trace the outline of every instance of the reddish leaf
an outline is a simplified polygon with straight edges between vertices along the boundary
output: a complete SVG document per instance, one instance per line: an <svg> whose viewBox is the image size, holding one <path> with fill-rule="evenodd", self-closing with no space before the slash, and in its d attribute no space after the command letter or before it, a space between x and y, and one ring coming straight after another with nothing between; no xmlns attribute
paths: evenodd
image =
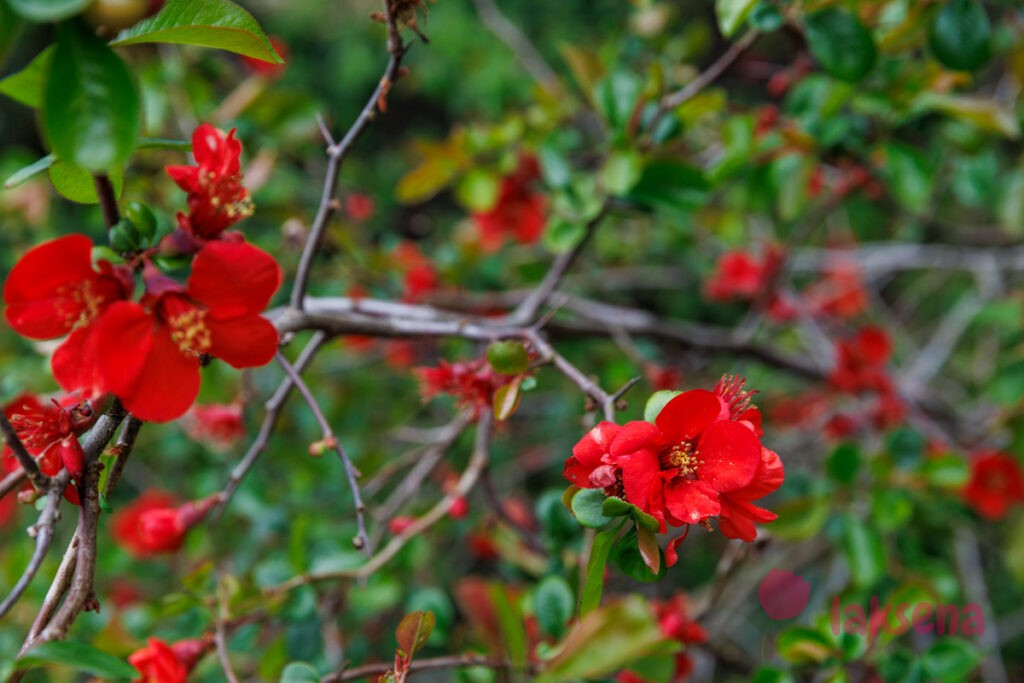
<svg viewBox="0 0 1024 683"><path fill-rule="evenodd" d="M661 560L655 532L644 526L637 524L638 547L642 558L646 566L650 569L653 574L658 574L660 570L660 564Z"/></svg>
<svg viewBox="0 0 1024 683"><path fill-rule="evenodd" d="M396 638L400 647L408 657L423 646L433 631L436 621L433 612L416 611L410 613L403 618L396 631Z"/></svg>

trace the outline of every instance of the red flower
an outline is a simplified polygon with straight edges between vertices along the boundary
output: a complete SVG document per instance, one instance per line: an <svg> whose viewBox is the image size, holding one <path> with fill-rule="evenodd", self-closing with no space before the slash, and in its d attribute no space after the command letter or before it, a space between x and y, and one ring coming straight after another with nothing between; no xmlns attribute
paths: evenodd
<svg viewBox="0 0 1024 683"><path fill-rule="evenodd" d="M185 683L189 672L170 647L164 642L154 638L149 638L147 646L136 651L128 657L128 662L140 672L141 676L134 683Z"/></svg>
<svg viewBox="0 0 1024 683"><path fill-rule="evenodd" d="M94 321L114 303L130 297L134 284L131 272L128 268L101 260L94 269L91 254L93 244L88 237L76 234L46 242L28 251L14 266L5 284L4 293L7 321L16 332L31 339L52 339L72 333L54 353L51 363L55 379L68 391L78 388L90 388L96 383L79 369L81 355L88 344Z"/></svg>
<svg viewBox="0 0 1024 683"><path fill-rule="evenodd" d="M490 406L495 390L508 383L512 378L494 371L484 358L479 360L451 363L442 359L437 367L421 367L414 370L421 386L421 390L424 400L429 400L440 394L445 393L456 397L458 405L471 408L477 413Z"/></svg>
<svg viewBox="0 0 1024 683"><path fill-rule="evenodd" d="M534 181L540 177L540 169L535 156L521 155L517 170L501 180L498 196L494 205L489 211L475 213L472 217L480 232L482 249L489 252L497 251L509 237L521 244L530 244L540 240L546 223L546 198L530 188Z"/></svg>
<svg viewBox="0 0 1024 683"><path fill-rule="evenodd" d="M703 523L710 517L720 516L720 529L726 536L753 540L755 522L770 522L776 515L751 504L781 486L784 474L778 455L760 445L761 419L759 411L750 405L750 393L743 389L743 379L726 376L717 385L714 392L697 389L680 394L667 403L653 423L633 422L620 426L604 421L577 443L565 465L564 476L579 487L602 488L611 495L620 495L660 521L664 531L666 523L676 526Z"/></svg>
<svg viewBox="0 0 1024 683"><path fill-rule="evenodd" d="M845 319L853 317L865 311L868 306L868 297L857 264L850 262L837 262L828 264L823 279L809 287L805 293L806 300L813 311Z"/></svg>
<svg viewBox="0 0 1024 683"><path fill-rule="evenodd" d="M239 402L228 404L195 405L187 412L184 427L189 437L217 450L226 450L245 435L245 427L242 406Z"/></svg>
<svg viewBox="0 0 1024 683"><path fill-rule="evenodd" d="M204 240L216 239L231 225L252 214L253 209L248 190L241 185L240 163L241 143L234 138L235 128L225 135L213 126L203 123L196 128L192 137L193 152L197 166L167 166L166 171L182 190L188 193L189 214L178 213L179 228L189 235Z"/></svg>
<svg viewBox="0 0 1024 683"><path fill-rule="evenodd" d="M346 197L345 204L345 211L352 220L359 222L365 221L372 217L375 211L375 207L373 199L361 192L353 192Z"/></svg>
<svg viewBox="0 0 1024 683"><path fill-rule="evenodd" d="M216 501L215 496L175 507L175 497L160 491L145 491L130 505L115 513L112 523L112 531L116 542L138 558L156 554L173 553L180 549L190 528L201 522Z"/></svg>
<svg viewBox="0 0 1024 683"><path fill-rule="evenodd" d="M439 284L438 274L432 262L426 257L415 243L410 241L404 241L396 248L393 256L399 270L404 272L404 285L403 300L411 302L437 289Z"/></svg>
<svg viewBox="0 0 1024 683"><path fill-rule="evenodd" d="M888 334L880 328L869 326L860 329L852 338L840 341L837 345L837 364L829 379L832 384L842 390L854 392L866 390L888 391L891 384L885 369L886 364L891 355L892 347Z"/></svg>
<svg viewBox="0 0 1024 683"><path fill-rule="evenodd" d="M761 260L746 251L736 250L725 253L719 258L715 272L705 285L705 291L708 298L715 301L749 300L755 298L772 276L776 261L770 254Z"/></svg>
<svg viewBox="0 0 1024 683"><path fill-rule="evenodd" d="M270 361L277 349L278 336L273 326L260 315L281 282L281 269L268 253L242 242L210 242L195 257L191 274L185 287L150 268L146 274L146 294L140 303L119 302L111 306L96 323L92 346L87 349L82 367L94 364L103 389L118 395L127 410L143 421L166 421L182 416L192 404L198 392L200 381L200 355L207 354L222 359L235 368L258 367Z"/></svg>
<svg viewBox="0 0 1024 683"><path fill-rule="evenodd" d="M1024 500L1024 475L1019 462L1011 456L995 452L985 452L979 454L972 460L970 478L962 493L965 502L979 514L989 520L997 520L1005 516L1011 506Z"/></svg>
<svg viewBox="0 0 1024 683"><path fill-rule="evenodd" d="M134 683L185 683L189 673L212 646L212 639L208 637L177 641L170 646L157 638L148 638L148 645L136 651L128 657L128 662L141 673L141 678L136 679Z"/></svg>

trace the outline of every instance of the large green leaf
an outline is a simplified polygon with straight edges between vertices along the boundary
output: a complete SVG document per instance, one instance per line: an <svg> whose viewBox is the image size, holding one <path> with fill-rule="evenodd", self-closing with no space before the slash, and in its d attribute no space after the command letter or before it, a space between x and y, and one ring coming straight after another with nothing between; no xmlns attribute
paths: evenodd
<svg viewBox="0 0 1024 683"><path fill-rule="evenodd" d="M871 71L877 58L877 48L870 32L852 12L836 7L831 7L808 15L805 19L806 36L810 50L815 58L828 73L842 80L853 82L859 81Z"/></svg>
<svg viewBox="0 0 1024 683"><path fill-rule="evenodd" d="M41 118L45 134L58 158L91 171L102 171L121 165L133 151L138 140L141 118L139 97L127 66L105 43L86 28L75 22L60 25L57 44L46 78Z"/></svg>
<svg viewBox="0 0 1024 683"><path fill-rule="evenodd" d="M22 16L32 21L41 22L50 22L62 20L76 15L92 2L92 0L7 0L13 10Z"/></svg>
<svg viewBox="0 0 1024 683"><path fill-rule="evenodd" d="M605 570L609 554L622 523L612 528L596 534L592 543L587 568L586 577L581 595L580 606L580 614L582 618L599 606L603 591Z"/></svg>
<svg viewBox="0 0 1024 683"><path fill-rule="evenodd" d="M137 678L139 672L124 660L97 649L86 643L67 641L55 641L41 644L33 648L17 660L19 666L36 666L48 664L58 664L68 666L75 670L103 678L120 680Z"/></svg>
<svg viewBox="0 0 1024 683"><path fill-rule="evenodd" d="M929 29L929 47L940 63L952 69L964 71L972 71L984 65L990 58L992 32L990 22L982 4L976 0L952 0L941 8L934 18Z"/></svg>
<svg viewBox="0 0 1024 683"><path fill-rule="evenodd" d="M284 63L255 19L243 8L228 0L169 0L158 14L144 20L120 33L111 44L117 46L156 42L194 45L226 50L272 63Z"/></svg>
<svg viewBox="0 0 1024 683"><path fill-rule="evenodd" d="M758 0L715 0L715 7L716 16L721 33L728 38L736 34L752 11Z"/></svg>
<svg viewBox="0 0 1024 683"><path fill-rule="evenodd" d="M0 80L0 92L20 103L33 108L38 108L42 103L44 83L44 75L49 68L54 50L53 46L49 46L41 52L23 69Z"/></svg>
<svg viewBox="0 0 1024 683"><path fill-rule="evenodd" d="M77 203L88 204L98 204L99 200L96 190L94 176L89 171L57 160L49 169L49 177L53 186L63 197ZM116 198L120 198L123 184L123 170L119 165L107 173L111 181Z"/></svg>

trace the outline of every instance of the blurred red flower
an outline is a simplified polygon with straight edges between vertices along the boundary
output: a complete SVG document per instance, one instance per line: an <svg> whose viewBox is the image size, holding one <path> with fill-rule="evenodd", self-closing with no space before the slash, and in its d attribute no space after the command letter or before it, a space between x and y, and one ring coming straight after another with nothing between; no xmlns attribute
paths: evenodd
<svg viewBox="0 0 1024 683"><path fill-rule="evenodd" d="M270 36L269 41L274 49L284 62L280 63L276 63L242 55L242 62L255 74L267 78L277 78L284 72L289 53L288 47L284 40L277 36Z"/></svg>
<svg viewBox="0 0 1024 683"><path fill-rule="evenodd" d="M112 531L115 541L136 557L144 557L157 554L176 552L183 544L188 531L203 519L216 502L217 495L177 506L175 498L170 494L155 490L144 491L133 503L113 514Z"/></svg>
<svg viewBox="0 0 1024 683"><path fill-rule="evenodd" d="M998 520L1005 516L1012 505L1024 501L1024 475L1019 462L1012 456L996 452L984 452L976 455L971 462L970 478L962 493L964 501L981 516L990 520Z"/></svg>
<svg viewBox="0 0 1024 683"><path fill-rule="evenodd" d="M510 238L521 244L531 244L539 240L542 235L546 222L547 201L545 196L535 191L532 186L541 175L538 160L532 155L522 154L516 171L501 180L497 199L493 207L487 211L474 213L472 217L480 233L480 245L487 252L497 251Z"/></svg>
<svg viewBox="0 0 1024 683"><path fill-rule="evenodd" d="M451 363L441 359L437 367L420 367L413 370L419 381L422 397L427 401L442 393L456 397L459 406L473 409L475 415L491 406L493 394L497 389L511 381L512 377L495 372L485 358L472 361L463 361Z"/></svg>
<svg viewBox="0 0 1024 683"><path fill-rule="evenodd" d="M208 637L177 641L172 646L157 638L149 638L147 645L131 654L127 661L140 672L142 677L135 679L135 683L185 683L190 672L205 653L212 648L212 640Z"/></svg>
<svg viewBox="0 0 1024 683"><path fill-rule="evenodd" d="M194 405L185 416L184 427L189 437L206 445L216 450L226 450L232 446L245 435L245 428L242 405L238 401L228 404L218 404Z"/></svg>
<svg viewBox="0 0 1024 683"><path fill-rule="evenodd" d="M867 390L887 391L891 384L885 367L892 353L892 345L888 334L880 328L873 326L865 326L849 339L839 341L837 345L837 363L828 380L837 388L852 392Z"/></svg>

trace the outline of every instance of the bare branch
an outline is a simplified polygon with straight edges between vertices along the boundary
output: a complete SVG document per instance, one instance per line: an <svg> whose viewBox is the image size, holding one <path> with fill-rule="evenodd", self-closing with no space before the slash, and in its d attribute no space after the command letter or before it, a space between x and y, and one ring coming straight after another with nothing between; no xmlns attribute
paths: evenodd
<svg viewBox="0 0 1024 683"><path fill-rule="evenodd" d="M110 178L105 174L99 174L94 177L94 183L100 207L106 227L110 228L117 224L120 220L120 215L115 192Z"/></svg>
<svg viewBox="0 0 1024 683"><path fill-rule="evenodd" d="M422 671L457 668L480 667L505 670L514 668L513 664L509 661L476 654L452 655L432 658L414 659L409 666L409 671ZM393 663L382 662L364 665L325 676L321 678L321 683L338 683L370 677L384 673L393 668Z"/></svg>
<svg viewBox="0 0 1024 683"><path fill-rule="evenodd" d="M0 410L0 435L11 450L21 466L22 470L37 489L45 492L51 479L43 474L34 458L28 451L4 412Z"/></svg>

